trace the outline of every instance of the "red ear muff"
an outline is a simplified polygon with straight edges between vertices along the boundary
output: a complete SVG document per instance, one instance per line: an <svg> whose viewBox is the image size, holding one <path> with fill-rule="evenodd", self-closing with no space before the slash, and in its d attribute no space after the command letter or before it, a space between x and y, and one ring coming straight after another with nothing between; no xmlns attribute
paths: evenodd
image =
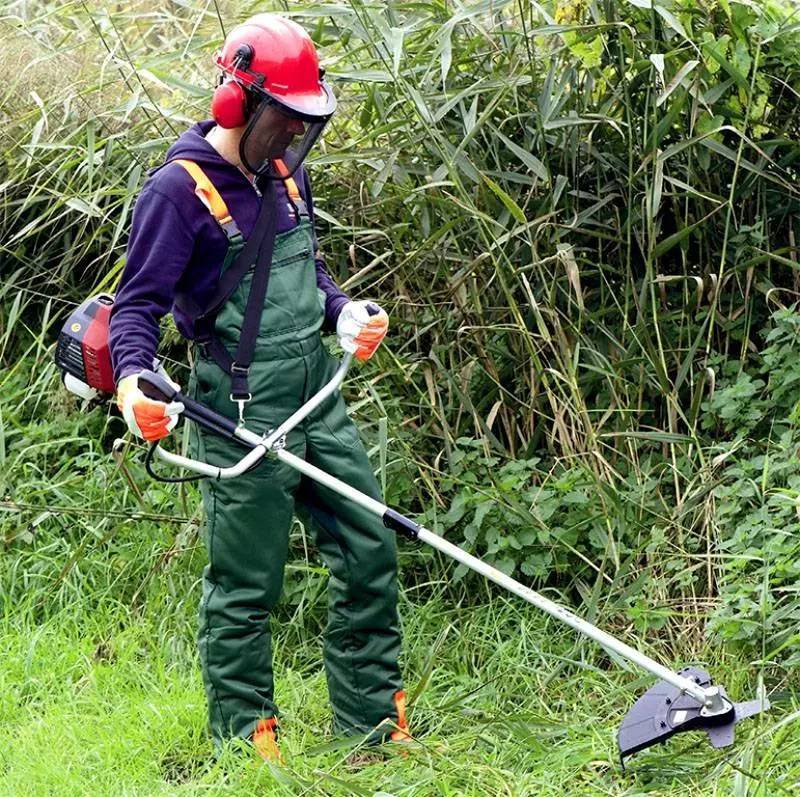
<svg viewBox="0 0 800 797"><path fill-rule="evenodd" d="M244 88L234 80L226 80L216 88L212 97L211 108L212 115L217 124L224 128L233 128L242 126L247 120L247 98Z"/></svg>

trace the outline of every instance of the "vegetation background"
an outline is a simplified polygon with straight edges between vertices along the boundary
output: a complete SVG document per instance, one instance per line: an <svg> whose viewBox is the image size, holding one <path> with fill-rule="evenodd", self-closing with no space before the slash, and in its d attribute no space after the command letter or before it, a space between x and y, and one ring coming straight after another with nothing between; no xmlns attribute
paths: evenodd
<svg viewBox="0 0 800 797"><path fill-rule="evenodd" d="M800 8L788 0L508 0L265 4L227 0L5 1L0 8L0 499L0 791L4 794L243 794L266 788L285 794L426 795L779 795L800 789L800 505L798 206ZM319 641L325 614L325 571L298 524L282 607L275 618L285 766L257 766L234 751L213 761L194 646L202 519L196 490L148 481L135 440L116 458L108 452L125 427L115 413L82 413L61 387L52 362L52 343L71 306L93 291L112 289L123 265L130 212L143 180L178 134L207 111L222 30L264 9L287 12L313 33L341 105L310 165L329 268L353 296L379 299L393 318L388 342L347 388L350 403L390 503L674 667L704 663L737 700L764 689L774 703L771 713L739 726L737 746L716 752L692 734L637 756L625 775L616 762L614 728L650 679L428 550L402 546L402 606L411 725L420 740L408 755L357 765L331 740ZM168 323L162 344L175 376L185 380L186 349Z"/></svg>

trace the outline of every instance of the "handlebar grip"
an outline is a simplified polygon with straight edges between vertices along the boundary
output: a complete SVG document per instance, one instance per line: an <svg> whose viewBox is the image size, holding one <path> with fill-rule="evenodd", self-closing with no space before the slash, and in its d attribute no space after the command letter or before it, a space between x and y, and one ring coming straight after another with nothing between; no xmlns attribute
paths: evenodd
<svg viewBox="0 0 800 797"><path fill-rule="evenodd" d="M175 398L181 395L171 382L156 372L150 371L143 371L138 376L137 385L144 395L151 399L167 403L176 400L182 401L182 398Z"/></svg>
<svg viewBox="0 0 800 797"><path fill-rule="evenodd" d="M152 371L144 371L138 375L138 386L147 397L157 401L170 402L181 402L184 406L183 415L209 431L233 439L238 439L236 435L237 425L235 421L221 414L185 395L175 388L173 384L162 376Z"/></svg>

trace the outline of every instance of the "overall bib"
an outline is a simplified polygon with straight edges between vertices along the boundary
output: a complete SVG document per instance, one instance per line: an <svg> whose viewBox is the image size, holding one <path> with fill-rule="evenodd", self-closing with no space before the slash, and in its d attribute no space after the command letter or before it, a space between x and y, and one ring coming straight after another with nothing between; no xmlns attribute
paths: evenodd
<svg viewBox="0 0 800 797"><path fill-rule="evenodd" d="M397 612L396 536L378 518L273 458L267 458L252 471L229 481L202 480L201 487L207 518L205 538L209 562L204 570L199 635L199 648L214 743L218 746L228 737L249 737L260 720L277 716L273 681L270 616L281 592L291 524L295 511L310 531L330 572L328 611L323 653L335 732L341 735L367 734L382 725L370 738L377 740L390 735L395 723L404 728L404 696L398 664L400 645ZM260 433L277 426L331 379L338 365L321 344L320 330L324 317L322 297L317 288L311 223L302 217L295 229L276 235L270 278L249 379L252 400L246 405L246 427ZM380 501L379 485L338 390L287 436L286 449ZM231 377L201 350L197 355L189 390L193 398L232 418L237 416L236 406L230 401ZM216 317L215 334L231 352L237 346L253 273L252 267ZM241 447L192 425L192 456L216 464L229 464L242 457Z"/></svg>

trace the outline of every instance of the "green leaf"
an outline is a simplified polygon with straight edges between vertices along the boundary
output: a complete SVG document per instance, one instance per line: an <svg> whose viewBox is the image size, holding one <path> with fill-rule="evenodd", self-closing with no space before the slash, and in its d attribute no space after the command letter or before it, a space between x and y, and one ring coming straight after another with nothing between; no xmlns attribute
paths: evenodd
<svg viewBox="0 0 800 797"><path fill-rule="evenodd" d="M72 197L66 200L65 204L69 207L86 215L92 217L99 217L103 215L102 210L95 205L77 197Z"/></svg>
<svg viewBox="0 0 800 797"><path fill-rule="evenodd" d="M209 89L205 86L195 84L177 77L172 70L159 70L154 68L149 71L149 76L166 85L167 87L180 89L187 97L194 97L207 100L209 93Z"/></svg>
<svg viewBox="0 0 800 797"><path fill-rule="evenodd" d="M649 56L649 59L657 71L662 82L664 82L665 58L663 53L654 53Z"/></svg>
<svg viewBox="0 0 800 797"><path fill-rule="evenodd" d="M447 513L442 518L442 522L443 522L449 525L459 522L463 517L466 511L467 505L467 496L464 492L460 492L455 497Z"/></svg>
<svg viewBox="0 0 800 797"><path fill-rule="evenodd" d="M452 42L451 38L452 32L452 26L446 24L442 30L441 34L442 38L440 45L441 50L440 57L440 63L442 86L445 87L446 81L452 62Z"/></svg>
<svg viewBox="0 0 800 797"><path fill-rule="evenodd" d="M748 84L745 75L732 62L727 59L726 55L729 36L723 36L716 42L705 43L703 48L704 52L711 57L713 63L718 64L741 88L748 89Z"/></svg>
<svg viewBox="0 0 800 797"><path fill-rule="evenodd" d="M664 443L690 443L694 441L694 438L688 435L664 432L630 432L612 432L599 434L601 438L610 438L619 437L629 439L638 439Z"/></svg>
<svg viewBox="0 0 800 797"><path fill-rule="evenodd" d="M684 64L666 88L659 95L656 101L657 106L662 105L682 82L695 68L699 64L699 60L691 60Z"/></svg>
<svg viewBox="0 0 800 797"><path fill-rule="evenodd" d="M685 227L661 241L654 247L654 255L656 258L661 257L683 241L696 229L703 224L721 208L726 205L720 204L708 214L694 223Z"/></svg>
<svg viewBox="0 0 800 797"><path fill-rule="evenodd" d="M703 35L703 39L701 47L703 53L706 58L706 68L711 74L715 74L719 71L721 64L721 60L725 59L730 41L731 36L727 34L715 39L712 33L707 31Z"/></svg>
<svg viewBox="0 0 800 797"><path fill-rule="evenodd" d="M663 181L663 161L657 157L655 167L655 173L649 189L647 197L649 208L649 216L654 219L658 214L661 204Z"/></svg>
<svg viewBox="0 0 800 797"><path fill-rule="evenodd" d="M435 121L428 106L427 105L423 96L417 88L413 86L408 86L408 92L412 99L420 117L423 121L429 124L433 124Z"/></svg>
<svg viewBox="0 0 800 797"><path fill-rule="evenodd" d="M527 150L517 145L497 129L493 128L496 136L524 163L527 168L543 181L549 182L549 173L546 166L535 156Z"/></svg>
<svg viewBox="0 0 800 797"><path fill-rule="evenodd" d="M128 215L130 207L138 191L139 181L141 177L142 169L141 164L136 163L131 170L126 181L126 191L122 209L119 213L112 240L110 249L114 249L119 238L123 232L128 219Z"/></svg>
<svg viewBox="0 0 800 797"><path fill-rule="evenodd" d="M750 71L752 61L747 44L743 39L737 39L733 52L732 63L735 69L743 75L743 77L747 77Z"/></svg>
<svg viewBox="0 0 800 797"><path fill-rule="evenodd" d="M486 516L494 506L493 502L487 500L479 504L476 509L474 517L472 522L478 530L481 526Z"/></svg>
<svg viewBox="0 0 800 797"><path fill-rule="evenodd" d="M710 133L713 135L717 133L717 131L721 129L724 124L724 117L717 115L710 115L706 112L702 112L698 118L696 126L696 132L701 135L705 135Z"/></svg>
<svg viewBox="0 0 800 797"><path fill-rule="evenodd" d="M656 12L662 17L669 27L683 38L691 42L691 40L682 24L674 14L664 7L659 5L654 6Z"/></svg>
<svg viewBox="0 0 800 797"><path fill-rule="evenodd" d="M712 105L718 101L731 87L736 82L731 78L727 78L726 80L708 89L703 96L704 102L709 105Z"/></svg>
<svg viewBox="0 0 800 797"><path fill-rule="evenodd" d="M92 186L94 170L95 150L95 120L91 117L87 122L86 132L87 134L87 182L90 189Z"/></svg>
<svg viewBox="0 0 800 797"><path fill-rule="evenodd" d="M589 69L597 67L601 65L604 46L603 36L597 35L589 41L578 41L569 45L570 52L581 61L583 67Z"/></svg>
<svg viewBox="0 0 800 797"><path fill-rule="evenodd" d="M405 34L405 28L392 27L389 32L387 44L392 54L392 72L394 76L398 76L403 50L403 45Z"/></svg>
<svg viewBox="0 0 800 797"><path fill-rule="evenodd" d="M329 74L338 80L347 80L359 82L395 83L395 78L391 73L385 70L373 69L337 71L331 70Z"/></svg>
<svg viewBox="0 0 800 797"><path fill-rule="evenodd" d="M522 224L524 224L526 220L524 213L511 196L506 193L497 183L481 172L481 177L509 211L516 220Z"/></svg>

